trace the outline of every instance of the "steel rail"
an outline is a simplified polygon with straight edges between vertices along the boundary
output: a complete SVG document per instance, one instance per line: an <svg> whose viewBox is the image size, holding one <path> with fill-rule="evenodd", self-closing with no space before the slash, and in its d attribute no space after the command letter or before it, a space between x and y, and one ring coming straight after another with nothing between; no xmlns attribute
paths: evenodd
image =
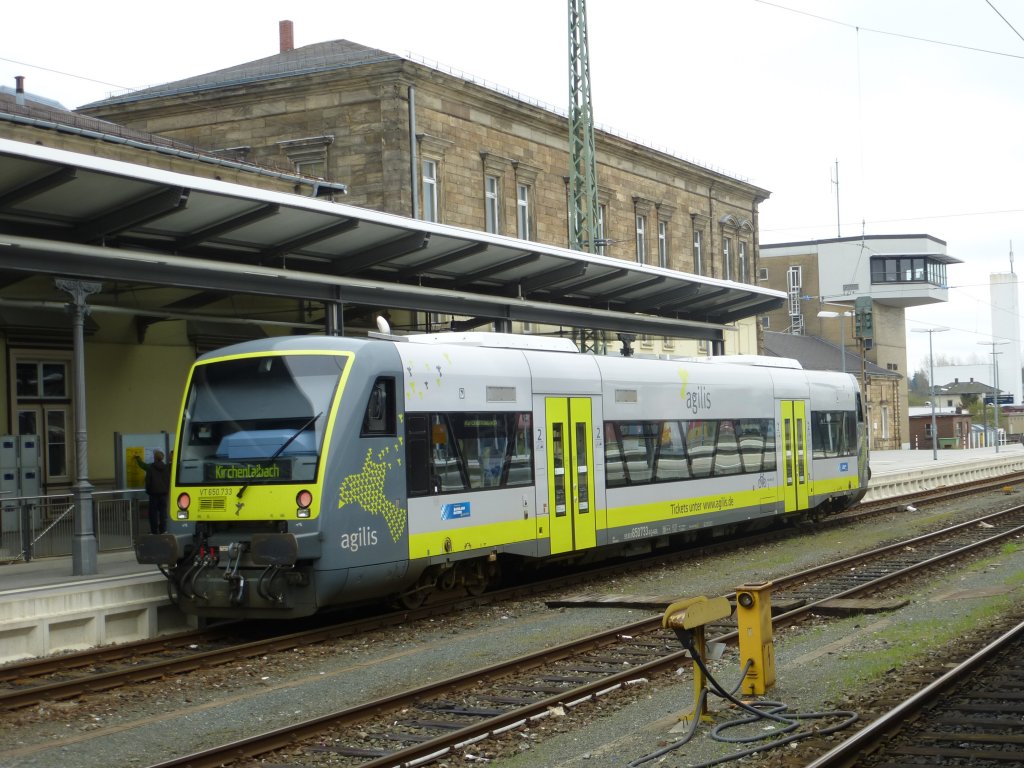
<svg viewBox="0 0 1024 768"><path fill-rule="evenodd" d="M918 712L931 703L938 695L961 681L984 665L1004 648L1016 642L1024 633L1024 622L1022 622L916 693L885 714L876 719L827 753L808 764L805 768L838 768L849 765L888 733L903 726L906 718Z"/></svg>
<svg viewBox="0 0 1024 768"><path fill-rule="evenodd" d="M569 657L581 651L604 647L617 641L621 635L645 632L660 628L661 616L642 620L499 663L482 669L473 670L439 683L431 683L406 691L308 720L294 726L288 726L193 754L159 763L159 768L213 768L231 760L253 756L294 744L296 740L322 732L328 726L341 726L359 722L375 714L409 705L426 696L435 696L440 693L460 690L479 682L482 676L495 677ZM526 719L554 704L565 703L569 696L573 703L610 687L620 685L661 665L676 662L687 657L686 651L682 650L677 653L614 675L535 704L515 709L497 718L503 726ZM480 733L476 728L470 727L457 732L459 742L473 739ZM447 736L417 746L417 751L426 746L428 753ZM493 730L494 720L488 720L480 725L492 724L486 731ZM375 765L375 761L360 767L365 768Z"/></svg>

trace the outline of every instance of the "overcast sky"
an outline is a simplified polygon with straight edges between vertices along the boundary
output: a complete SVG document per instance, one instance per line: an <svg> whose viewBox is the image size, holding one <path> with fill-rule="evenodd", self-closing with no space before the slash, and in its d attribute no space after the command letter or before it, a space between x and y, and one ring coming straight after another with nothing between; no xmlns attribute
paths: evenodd
<svg viewBox="0 0 1024 768"><path fill-rule="evenodd" d="M908 328L944 326L939 352L969 362L990 360L990 330L989 273L1010 271L1011 240L1024 272L1024 19L1024 0L632 0L590 0L587 6L595 120L601 126L768 189L772 197L761 206L761 240L766 243L869 234L929 234L947 242L948 252L966 263L949 267L950 304L908 310ZM333 39L347 39L398 54L416 56L564 110L568 102L567 3L562 0L392 0L388 2L300 0L235 3L187 0L151 5L112 0L101 4L10 3L5 7L0 84L13 87L15 75L26 75L26 90L74 108L121 90L161 84L278 53L278 20L294 21L296 47ZM928 333L908 333L910 368L925 365ZM838 205L834 180L838 161Z"/></svg>

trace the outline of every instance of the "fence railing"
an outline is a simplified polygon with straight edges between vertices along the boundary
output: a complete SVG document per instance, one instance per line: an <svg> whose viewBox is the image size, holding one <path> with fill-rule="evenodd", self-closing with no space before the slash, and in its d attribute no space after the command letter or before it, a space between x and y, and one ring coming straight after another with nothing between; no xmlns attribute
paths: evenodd
<svg viewBox="0 0 1024 768"><path fill-rule="evenodd" d="M72 554L72 543L75 530L75 500L72 494L11 497L0 498L0 560L5 562L43 557L68 556ZM97 537L98 551L105 552L131 549L140 531L140 516L146 502L145 494L138 490L93 491L93 528Z"/></svg>

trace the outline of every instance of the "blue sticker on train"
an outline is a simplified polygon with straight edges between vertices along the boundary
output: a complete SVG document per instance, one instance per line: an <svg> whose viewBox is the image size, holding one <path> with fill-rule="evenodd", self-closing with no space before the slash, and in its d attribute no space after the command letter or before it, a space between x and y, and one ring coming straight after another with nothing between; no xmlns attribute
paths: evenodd
<svg viewBox="0 0 1024 768"><path fill-rule="evenodd" d="M846 472L849 471L849 463L847 462L841 462L839 466L839 470L842 472Z"/></svg>
<svg viewBox="0 0 1024 768"><path fill-rule="evenodd" d="M447 503L442 505L442 520L450 520L470 517L471 513L471 504L468 502L462 502L460 503Z"/></svg>

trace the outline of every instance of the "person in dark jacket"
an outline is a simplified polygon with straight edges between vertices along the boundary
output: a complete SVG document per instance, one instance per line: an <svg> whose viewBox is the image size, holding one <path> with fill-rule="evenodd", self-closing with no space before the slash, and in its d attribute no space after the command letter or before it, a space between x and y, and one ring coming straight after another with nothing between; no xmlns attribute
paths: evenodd
<svg viewBox="0 0 1024 768"><path fill-rule="evenodd" d="M158 534L166 531L170 485L170 468L164 460L164 453L159 450L154 450L152 463L147 463L136 455L136 462L145 472L145 490L148 497L148 507L150 530L152 534Z"/></svg>

